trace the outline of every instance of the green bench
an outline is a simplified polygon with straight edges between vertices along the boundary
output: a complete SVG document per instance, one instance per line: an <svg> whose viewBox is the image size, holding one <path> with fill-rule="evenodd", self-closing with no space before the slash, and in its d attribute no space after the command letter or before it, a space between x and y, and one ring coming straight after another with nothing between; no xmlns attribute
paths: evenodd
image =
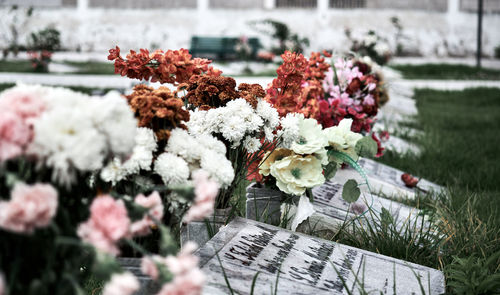
<svg viewBox="0 0 500 295"><path fill-rule="evenodd" d="M239 38L235 37L205 37L193 36L191 39L190 53L196 57L203 57L217 59L221 60L238 59L238 54L235 48L238 42L239 42ZM258 38L249 38L248 42L251 49L250 59L256 60L257 55L257 51L261 46L260 42Z"/></svg>

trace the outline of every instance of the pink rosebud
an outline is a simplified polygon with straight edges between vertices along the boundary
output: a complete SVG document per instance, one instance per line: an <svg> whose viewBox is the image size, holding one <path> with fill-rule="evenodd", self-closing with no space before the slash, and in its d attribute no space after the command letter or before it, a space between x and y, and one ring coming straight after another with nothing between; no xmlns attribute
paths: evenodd
<svg viewBox="0 0 500 295"><path fill-rule="evenodd" d="M214 208L215 200L218 194L219 187L217 183L209 179L209 174L202 170L199 170L192 174L195 187L195 196L194 203L188 211L184 217L184 222L188 223L194 220L200 220L208 216L213 213Z"/></svg>
<svg viewBox="0 0 500 295"><path fill-rule="evenodd" d="M129 235L130 220L127 215L127 210L122 200L116 200L108 195L95 198L90 207L91 217L84 223L80 224L77 231L78 236L98 249L110 254L115 255L119 253L116 243L121 239Z"/></svg>
<svg viewBox="0 0 500 295"><path fill-rule="evenodd" d="M9 111L0 109L0 162L16 157L22 154L25 148L32 138L32 132L30 128L19 115Z"/></svg>
<svg viewBox="0 0 500 295"><path fill-rule="evenodd" d="M0 201L0 227L10 231L22 233L32 233L35 228L48 226L55 215L57 210L58 200L58 193L50 184L38 184L32 185L20 184L16 184L11 194L11 201Z"/></svg>
<svg viewBox="0 0 500 295"><path fill-rule="evenodd" d="M136 204L145 208L149 209L148 213L140 220L132 223L131 228L131 232L133 236L143 236L148 234L151 232L150 228L155 225L154 221L150 216L159 221L163 218L164 211L164 207L159 193L155 191L147 197L142 194L137 195L134 200Z"/></svg>
<svg viewBox="0 0 500 295"><path fill-rule="evenodd" d="M104 295L131 295L135 292L139 290L140 284L136 277L130 272L124 272L126 273L113 274L109 282L105 286L102 293Z"/></svg>

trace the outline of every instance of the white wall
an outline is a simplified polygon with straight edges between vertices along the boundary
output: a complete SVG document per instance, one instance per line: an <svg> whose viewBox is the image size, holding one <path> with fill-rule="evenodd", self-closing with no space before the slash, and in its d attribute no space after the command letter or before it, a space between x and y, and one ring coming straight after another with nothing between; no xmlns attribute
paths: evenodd
<svg viewBox="0 0 500 295"><path fill-rule="evenodd" d="M348 49L349 45L344 35L344 28L349 27L355 35L360 35L370 29L374 29L389 40L393 47L395 30L390 21L390 17L397 16L401 21L406 35L409 39L405 42L409 48L418 49L424 56L449 55L473 55L476 49L476 14L453 11L446 13L404 10L372 10L368 9L346 10L315 10L293 9L285 10L197 9L156 10L70 9L57 9L37 10L29 25L33 30L52 24L61 31L63 44L66 48L74 50L78 47L85 51L103 51L118 45L123 49L151 48L176 49L182 47L189 48L191 35L210 36L237 36L242 35L259 36L265 45L269 45L270 40L254 31L247 25L248 21L270 18L287 23L292 30L311 39L311 50L330 49L341 51ZM500 14L485 14L484 19L483 48L486 55L493 56L493 47L500 45Z"/></svg>

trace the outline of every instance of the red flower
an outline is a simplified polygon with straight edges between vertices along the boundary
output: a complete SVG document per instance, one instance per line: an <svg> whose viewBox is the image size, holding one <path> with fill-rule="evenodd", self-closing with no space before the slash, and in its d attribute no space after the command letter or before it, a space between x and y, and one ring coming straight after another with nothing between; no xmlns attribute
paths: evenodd
<svg viewBox="0 0 500 295"><path fill-rule="evenodd" d="M416 187L416 186L419 181L419 179L407 173L403 173L401 177L402 181L406 184L404 185L410 188Z"/></svg>

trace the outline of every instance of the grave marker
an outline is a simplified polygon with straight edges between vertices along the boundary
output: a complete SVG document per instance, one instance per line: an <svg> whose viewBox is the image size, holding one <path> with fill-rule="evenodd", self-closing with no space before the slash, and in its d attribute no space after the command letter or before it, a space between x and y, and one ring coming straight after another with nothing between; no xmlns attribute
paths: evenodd
<svg viewBox="0 0 500 295"><path fill-rule="evenodd" d="M357 280L364 282L365 291L382 291L386 294L394 294L394 277L397 294L421 294L420 285L416 276L420 277L421 283L427 294L444 294L444 276L440 271L426 267L332 242L308 236L258 222L240 218L236 218L195 253L200 257L200 266L207 276L207 283L202 294L229 294L221 266L222 265L232 289L239 294L250 294L253 278L259 272L255 286L254 294L269 294L278 281L277 294L348 294L346 287L358 295ZM279 280L276 279L279 272Z"/></svg>

